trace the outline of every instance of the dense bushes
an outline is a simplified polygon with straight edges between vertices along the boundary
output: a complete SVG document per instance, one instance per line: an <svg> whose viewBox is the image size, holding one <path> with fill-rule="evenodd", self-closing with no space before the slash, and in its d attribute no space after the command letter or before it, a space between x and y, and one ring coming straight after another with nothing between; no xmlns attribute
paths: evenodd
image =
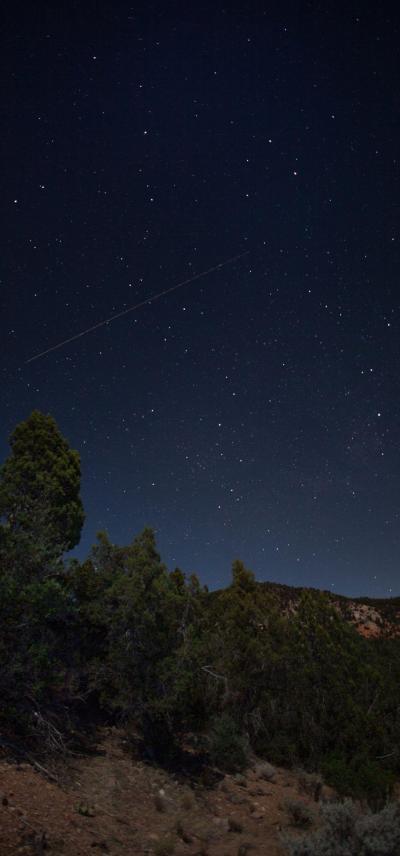
<svg viewBox="0 0 400 856"><path fill-rule="evenodd" d="M288 837L283 839L289 856L397 856L400 851L400 810L399 805L394 803L386 805L380 812L374 814L370 813L362 814L355 804L348 800L343 803L336 803L323 807L321 811L323 824L321 829L300 840L292 840Z"/></svg>
<svg viewBox="0 0 400 856"><path fill-rule="evenodd" d="M0 498L3 502L0 532L0 728L32 734L57 734L67 741L80 722L103 718L131 724L142 736L144 749L151 758L164 761L174 755L188 731L200 734L214 762L225 769L241 769L251 748L274 763L299 765L309 771L321 770L339 791L367 797L374 806L388 794L399 771L400 703L400 649L398 640L375 641L362 639L334 610L327 595L307 590L300 595L295 612L284 614L274 591L258 584L241 562L234 562L232 584L223 591L209 594L193 575L189 579L179 570L169 573L158 555L153 530L145 529L128 547L115 546L103 532L85 562L60 563L60 546L73 543L83 517L78 493L79 462L50 420L37 414L29 426L18 432L17 463L12 456L0 478ZM49 482L41 462L48 460L41 446L52 443L53 455ZM34 533L24 497L25 477L35 524ZM67 471L68 502L64 505L60 485ZM56 498L59 510L48 519L49 497Z"/></svg>

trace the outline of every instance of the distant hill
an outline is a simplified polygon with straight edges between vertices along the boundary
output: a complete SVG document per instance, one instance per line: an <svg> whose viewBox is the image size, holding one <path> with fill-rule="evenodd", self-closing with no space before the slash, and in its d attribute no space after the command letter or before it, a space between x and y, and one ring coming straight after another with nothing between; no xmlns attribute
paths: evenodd
<svg viewBox="0 0 400 856"><path fill-rule="evenodd" d="M351 598L329 592L324 592L331 603L338 611L344 620L352 624L361 635L368 638L391 638L400 636L400 597L386 598L371 598L365 597ZM284 613L288 615L295 612L303 592L316 592L313 588L295 587L273 582L258 583L264 595L269 595Z"/></svg>

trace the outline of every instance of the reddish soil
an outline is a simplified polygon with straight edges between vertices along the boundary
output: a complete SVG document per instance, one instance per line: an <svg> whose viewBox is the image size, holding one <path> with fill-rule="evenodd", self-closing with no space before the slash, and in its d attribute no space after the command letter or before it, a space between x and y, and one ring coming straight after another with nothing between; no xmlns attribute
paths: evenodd
<svg viewBox="0 0 400 856"><path fill-rule="evenodd" d="M284 851L280 838L281 832L300 833L293 828L285 802L289 799L301 800L318 818L318 808L311 793L305 793L295 773L277 769L273 781L266 781L257 767L240 776L227 775L211 788L176 779L161 769L132 758L121 733L113 729L103 734L96 756L75 758L59 768L56 781L50 781L30 764L16 764L6 760L0 761L0 856L54 854L69 856L94 856L97 852L120 856L134 856L144 854L187 856L243 856L247 853L283 856Z"/></svg>

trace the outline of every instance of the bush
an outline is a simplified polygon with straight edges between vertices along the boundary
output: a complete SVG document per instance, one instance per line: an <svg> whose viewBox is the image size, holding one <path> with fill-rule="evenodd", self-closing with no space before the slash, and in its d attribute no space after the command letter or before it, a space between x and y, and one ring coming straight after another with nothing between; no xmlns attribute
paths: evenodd
<svg viewBox="0 0 400 856"><path fill-rule="evenodd" d="M298 776L298 783L301 791L313 797L315 802L318 802L323 788L323 782L321 777L314 773L309 773L303 770L300 770Z"/></svg>
<svg viewBox="0 0 400 856"><path fill-rule="evenodd" d="M400 849L400 805L393 803L388 805L378 813L369 813L365 815L360 815L351 799L341 803L326 805L320 812L325 823L323 829L301 840L293 840L287 837L282 839L287 853L291 856L357 856L398 856Z"/></svg>
<svg viewBox="0 0 400 856"><path fill-rule="evenodd" d="M229 715L224 714L214 720L209 741L209 750L211 758L214 764L222 769L233 772L242 770L248 765L248 749L246 740L240 733L235 722Z"/></svg>
<svg viewBox="0 0 400 856"><path fill-rule="evenodd" d="M355 798L366 798L373 808L381 808L392 792L395 779L393 772L384 768L375 761L367 757L358 755L348 762L343 758L336 756L331 756L325 759L322 766L322 773L327 782L342 796L349 795Z"/></svg>
<svg viewBox="0 0 400 856"><path fill-rule="evenodd" d="M378 813L364 816L359 819L356 825L356 832L363 845L362 856L396 856L400 851L400 804L390 803Z"/></svg>
<svg viewBox="0 0 400 856"><path fill-rule="evenodd" d="M284 803L284 807L288 814L293 825L297 827L304 828L310 826L313 820L313 814L308 805L301 800L287 799Z"/></svg>

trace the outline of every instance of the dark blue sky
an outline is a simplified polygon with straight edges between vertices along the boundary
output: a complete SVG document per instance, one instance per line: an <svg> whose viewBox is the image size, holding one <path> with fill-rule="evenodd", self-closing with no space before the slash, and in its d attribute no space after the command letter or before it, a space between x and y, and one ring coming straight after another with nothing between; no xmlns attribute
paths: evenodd
<svg viewBox="0 0 400 856"><path fill-rule="evenodd" d="M399 20L390 4L268 3L135 4L92 2L66 4L63 12L46 4L16 5L6 16L3 31L2 157L3 161L1 311L2 424L0 460L8 454L7 435L34 408L51 413L82 460L82 490L87 519L78 555L85 556L99 528L106 528L115 543L128 543L146 523L155 527L162 556L170 568L178 565L212 587L228 583L232 558L241 557L260 579L328 588L347 594L399 595L400 507L399 68ZM30 364L27 359L109 316L248 249L247 256Z"/></svg>

